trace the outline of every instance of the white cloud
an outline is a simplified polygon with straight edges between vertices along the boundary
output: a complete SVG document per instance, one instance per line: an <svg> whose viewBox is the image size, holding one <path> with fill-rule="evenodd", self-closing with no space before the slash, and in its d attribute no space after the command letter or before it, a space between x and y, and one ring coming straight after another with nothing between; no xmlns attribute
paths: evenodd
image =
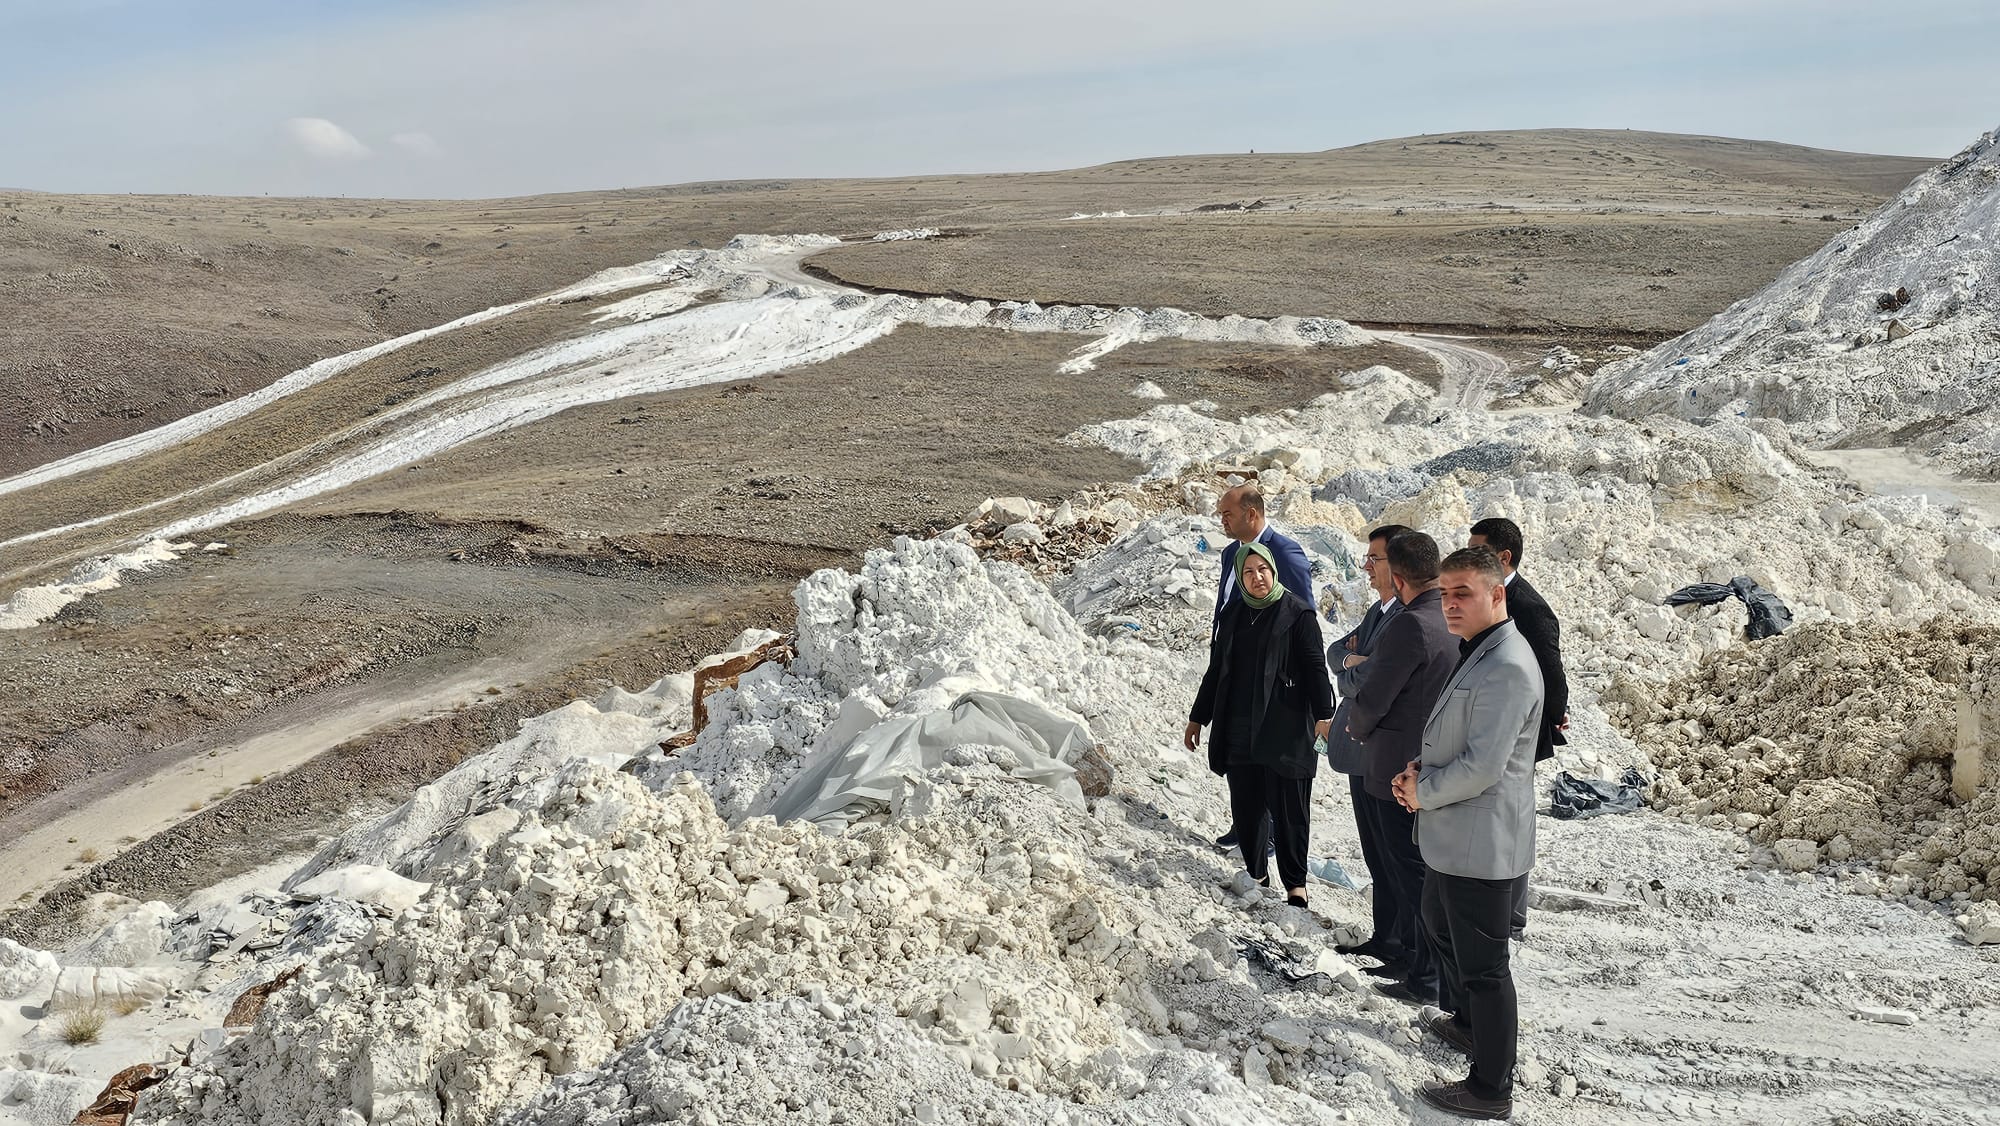
<svg viewBox="0 0 2000 1126"><path fill-rule="evenodd" d="M420 131L398 132L391 137L391 142L400 149L419 156L430 157L438 155L440 150L437 141L428 133Z"/></svg>
<svg viewBox="0 0 2000 1126"><path fill-rule="evenodd" d="M371 150L350 132L332 121L322 118L299 117L286 120L285 128L292 141L310 156L325 160L351 160L367 158L372 155Z"/></svg>

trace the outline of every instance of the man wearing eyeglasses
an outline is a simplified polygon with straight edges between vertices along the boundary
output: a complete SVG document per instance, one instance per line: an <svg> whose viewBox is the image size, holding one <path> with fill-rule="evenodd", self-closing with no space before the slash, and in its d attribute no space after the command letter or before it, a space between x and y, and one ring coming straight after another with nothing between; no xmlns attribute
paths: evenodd
<svg viewBox="0 0 2000 1126"><path fill-rule="evenodd" d="M1351 700L1359 693L1369 670L1368 660L1384 627L1402 608L1387 562L1387 543L1411 529L1401 525L1386 525L1370 531L1362 566L1375 597L1357 627L1330 646L1327 657L1340 699L1327 746L1329 766L1349 776L1350 801L1365 864L1373 881L1371 934L1365 942L1340 946L1341 952L1377 957L1392 971L1406 962L1401 937L1396 933L1394 902L1387 893L1383 867L1385 859L1363 787L1367 751L1347 730Z"/></svg>

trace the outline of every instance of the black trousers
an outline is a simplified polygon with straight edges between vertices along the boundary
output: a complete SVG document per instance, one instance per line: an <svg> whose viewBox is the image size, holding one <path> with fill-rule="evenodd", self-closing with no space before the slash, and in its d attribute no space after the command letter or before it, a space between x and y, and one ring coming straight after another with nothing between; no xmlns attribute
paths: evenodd
<svg viewBox="0 0 2000 1126"><path fill-rule="evenodd" d="M1527 924L1528 913L1529 879L1528 874L1522 874L1514 883L1512 904L1511 927L1516 930L1524 930Z"/></svg>
<svg viewBox="0 0 2000 1126"><path fill-rule="evenodd" d="M1376 838L1384 859L1385 882L1378 882L1376 889L1378 906L1386 889L1393 920L1392 931L1403 952L1403 983L1420 996L1435 997L1438 987L1438 971L1431 944L1424 938L1421 911L1428 870L1414 837L1415 815L1394 801L1366 796L1375 824Z"/></svg>
<svg viewBox="0 0 2000 1126"><path fill-rule="evenodd" d="M1287 778L1262 767L1232 764L1226 770L1233 821L1247 872L1260 881L1268 879L1267 845L1275 838L1277 868L1283 885L1286 889L1307 887L1307 852L1309 836L1309 813L1312 779Z"/></svg>
<svg viewBox="0 0 2000 1126"><path fill-rule="evenodd" d="M1404 955L1403 936L1396 931L1395 898L1391 892L1386 867L1386 857L1379 838L1378 821L1368 806L1374 800L1365 792L1362 775L1349 775L1350 801L1365 865L1371 879L1372 929L1368 941L1380 952L1384 962L1400 962Z"/></svg>
<svg viewBox="0 0 2000 1126"><path fill-rule="evenodd" d="M1421 914L1440 969L1440 1006L1454 1013L1454 1020L1469 1031L1473 1047L1468 1085L1478 1095L1495 1098L1511 1096L1518 1037L1518 999L1510 968L1509 934L1515 881L1511 879L1487 880L1432 872L1426 884Z"/></svg>

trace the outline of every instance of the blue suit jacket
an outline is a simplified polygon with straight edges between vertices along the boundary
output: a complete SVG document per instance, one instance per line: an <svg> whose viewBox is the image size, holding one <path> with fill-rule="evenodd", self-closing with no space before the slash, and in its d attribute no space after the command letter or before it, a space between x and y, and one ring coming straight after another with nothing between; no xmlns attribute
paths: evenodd
<svg viewBox="0 0 2000 1126"><path fill-rule="evenodd" d="M1296 595L1317 613L1317 609L1312 592L1309 561L1302 547L1294 540L1278 532L1268 524L1256 542L1264 544L1272 554L1277 566L1279 580L1286 590ZM1228 602L1240 598L1240 591L1233 582L1236 555L1241 545L1232 539L1224 548L1221 555L1222 572L1218 581L1217 600L1212 624L1219 619Z"/></svg>

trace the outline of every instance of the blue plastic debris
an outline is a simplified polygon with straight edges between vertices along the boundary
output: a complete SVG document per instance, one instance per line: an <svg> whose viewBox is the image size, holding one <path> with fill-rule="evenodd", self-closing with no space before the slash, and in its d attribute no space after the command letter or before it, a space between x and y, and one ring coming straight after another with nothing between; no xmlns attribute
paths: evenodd
<svg viewBox="0 0 2000 1126"><path fill-rule="evenodd" d="M1359 892L1371 885L1372 880L1366 877L1357 878L1351 875L1336 861L1330 858L1308 858L1308 869L1311 875L1323 881L1346 890Z"/></svg>

